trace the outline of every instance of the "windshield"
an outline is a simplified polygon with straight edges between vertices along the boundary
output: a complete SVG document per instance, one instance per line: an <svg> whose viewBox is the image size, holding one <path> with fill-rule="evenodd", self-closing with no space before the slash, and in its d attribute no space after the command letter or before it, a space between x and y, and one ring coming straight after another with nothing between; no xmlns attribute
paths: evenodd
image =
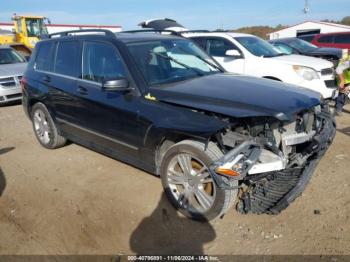
<svg viewBox="0 0 350 262"><path fill-rule="evenodd" d="M279 50L269 43L257 37L253 37L247 36L245 37L235 37L235 39L251 53L256 56L263 57L272 57L279 56L283 55Z"/></svg>
<svg viewBox="0 0 350 262"><path fill-rule="evenodd" d="M220 72L215 63L209 56L192 42L185 39L172 39L160 40L158 39L153 41L130 43L127 46L133 58L149 85L152 85L168 83L180 81L209 74Z"/></svg>
<svg viewBox="0 0 350 262"><path fill-rule="evenodd" d="M48 34L47 28L46 27L43 21L43 19L26 19L26 26L28 34L28 37L39 37L37 36Z"/></svg>
<svg viewBox="0 0 350 262"><path fill-rule="evenodd" d="M7 64L22 63L27 61L19 54L15 51L11 49L7 48L9 49L5 48L7 49L0 49L0 64Z"/></svg>
<svg viewBox="0 0 350 262"><path fill-rule="evenodd" d="M292 47L299 51L304 52L312 51L318 48L314 45L306 41L299 39L296 38L296 39L291 40L288 44Z"/></svg>

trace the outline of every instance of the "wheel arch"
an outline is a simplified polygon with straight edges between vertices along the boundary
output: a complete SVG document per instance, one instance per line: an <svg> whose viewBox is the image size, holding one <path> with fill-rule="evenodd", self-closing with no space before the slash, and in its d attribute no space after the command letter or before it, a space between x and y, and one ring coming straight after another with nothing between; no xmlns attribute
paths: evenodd
<svg viewBox="0 0 350 262"><path fill-rule="evenodd" d="M169 114L167 117L163 118L149 126L144 134L143 141L143 151L142 156L145 161L155 166L155 173L159 175L159 168L162 157L168 148L172 145L186 139L199 141L206 143L215 137L218 132L225 130L228 124L218 118L196 112L189 112L186 114L176 114L173 116Z"/></svg>
<svg viewBox="0 0 350 262"><path fill-rule="evenodd" d="M45 106L49 113L54 123L55 122L56 124L56 128L59 135L62 135L62 131L60 126L58 124L57 126L56 116L55 112L49 104L50 103L45 102L45 100L37 98L31 98L28 102L27 108L28 110L28 116L31 121L32 121L32 110L35 104L40 103L41 103Z"/></svg>
<svg viewBox="0 0 350 262"><path fill-rule="evenodd" d="M42 103L44 102L36 98L33 98L29 100L28 103L28 111L29 115L31 115L33 106L37 103L39 103L39 102L44 104L46 107L45 103Z"/></svg>
<svg viewBox="0 0 350 262"><path fill-rule="evenodd" d="M165 135L161 138L156 146L155 151L154 159L156 171L156 175L160 175L160 168L162 160L165 154L169 149L169 148L178 143L185 140L190 140L197 141L203 143L207 146L210 141L212 141L216 143L216 135L219 131L207 137L202 137L196 136L192 134L182 134L172 133Z"/></svg>
<svg viewBox="0 0 350 262"><path fill-rule="evenodd" d="M47 109L49 112L52 118L55 120L55 114L54 110L52 110L51 106L42 99L37 98L35 97L36 98L31 98L28 102L28 113L30 117L32 113L32 110L35 104L40 103L44 104Z"/></svg>

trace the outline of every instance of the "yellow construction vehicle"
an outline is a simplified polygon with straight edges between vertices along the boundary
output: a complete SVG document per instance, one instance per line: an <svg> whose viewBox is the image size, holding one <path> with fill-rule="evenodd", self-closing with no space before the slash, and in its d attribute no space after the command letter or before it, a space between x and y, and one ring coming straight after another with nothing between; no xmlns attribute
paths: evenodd
<svg viewBox="0 0 350 262"><path fill-rule="evenodd" d="M26 55L30 55L32 50L42 35L48 34L48 32L45 24L45 20L50 21L46 17L42 16L22 15L15 15L11 18L14 22L14 27L13 32L8 32L0 31L0 44L5 44L9 45L18 51Z"/></svg>

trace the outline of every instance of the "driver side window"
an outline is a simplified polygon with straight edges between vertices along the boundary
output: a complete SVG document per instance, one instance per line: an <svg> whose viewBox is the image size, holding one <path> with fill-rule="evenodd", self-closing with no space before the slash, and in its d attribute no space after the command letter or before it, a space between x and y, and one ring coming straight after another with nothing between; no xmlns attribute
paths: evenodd
<svg viewBox="0 0 350 262"><path fill-rule="evenodd" d="M122 77L126 77L126 71L123 64L120 56L116 49L112 45L103 43L95 42L84 42L83 57L83 74L82 78L86 80L102 83L107 80L113 80Z"/></svg>
<svg viewBox="0 0 350 262"><path fill-rule="evenodd" d="M215 57L226 57L226 51L231 50L236 50L240 52L240 50L232 43L225 39L221 38L216 38L214 39L208 39L207 45L207 49L210 55Z"/></svg>

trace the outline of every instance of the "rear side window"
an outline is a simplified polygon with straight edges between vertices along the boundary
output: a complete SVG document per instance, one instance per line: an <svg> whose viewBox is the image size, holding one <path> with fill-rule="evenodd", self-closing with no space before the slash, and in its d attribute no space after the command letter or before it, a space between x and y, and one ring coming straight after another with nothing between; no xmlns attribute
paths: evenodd
<svg viewBox="0 0 350 262"><path fill-rule="evenodd" d="M350 44L350 34L338 34L340 35L335 35L334 43L343 44Z"/></svg>
<svg viewBox="0 0 350 262"><path fill-rule="evenodd" d="M74 77L79 77L80 61L80 51L79 47L80 45L78 41L63 41L58 43L57 50L55 66L55 73L61 74Z"/></svg>
<svg viewBox="0 0 350 262"><path fill-rule="evenodd" d="M126 71L123 64L120 56L116 48L111 45L106 43L94 42L85 42L83 50L83 79L101 83L107 80L112 80L117 79L121 77L126 77Z"/></svg>
<svg viewBox="0 0 350 262"><path fill-rule="evenodd" d="M333 43L333 37L335 36L331 35L323 35L325 36L320 36L320 37L317 42L322 43Z"/></svg>
<svg viewBox="0 0 350 262"><path fill-rule="evenodd" d="M53 70L53 65L55 50L55 42L49 42L45 43L41 43L37 52L38 52L35 63L35 69L40 70L52 72Z"/></svg>

